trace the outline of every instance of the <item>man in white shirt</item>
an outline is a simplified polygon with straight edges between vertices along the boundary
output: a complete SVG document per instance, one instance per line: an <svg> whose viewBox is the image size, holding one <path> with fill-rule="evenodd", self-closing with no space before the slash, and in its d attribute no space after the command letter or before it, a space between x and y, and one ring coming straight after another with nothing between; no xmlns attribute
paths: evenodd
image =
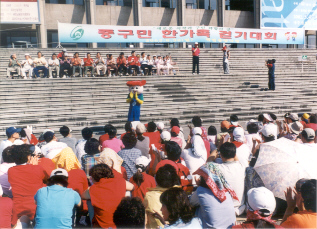
<svg viewBox="0 0 317 229"><path fill-rule="evenodd" d="M59 60L57 58L55 53L53 53L52 58L48 61L49 69L49 78L53 78L52 73L54 71L56 71L56 75L58 79L59 77L60 69L59 64L60 66Z"/></svg>
<svg viewBox="0 0 317 229"><path fill-rule="evenodd" d="M236 215L240 215L244 212L245 208L244 190L245 186L245 168L239 160L236 155L236 147L233 143L225 142L220 148L220 156L222 160L223 164L218 164L219 168L222 172L223 173L226 180L235 192L239 200L240 201L238 201L234 199L233 201Z"/></svg>
<svg viewBox="0 0 317 229"><path fill-rule="evenodd" d="M20 133L22 129L21 128L11 127L10 127L6 129L6 134L8 138L8 139L1 142L0 147L0 163L2 163L2 153L4 149L8 147L13 145L14 141L20 138L19 132Z"/></svg>
<svg viewBox="0 0 317 229"><path fill-rule="evenodd" d="M31 79L33 72L33 60L31 59L29 54L25 54L25 60L23 60L21 64L22 66L21 73L22 71L22 77L25 79L27 79L26 74L27 71L29 74L29 78Z"/></svg>
<svg viewBox="0 0 317 229"><path fill-rule="evenodd" d="M105 60L101 57L101 53L99 52L97 52L96 58L94 62L95 62L96 68L97 76L100 76L101 74L101 70L103 73L103 75L105 75L107 70L107 65Z"/></svg>
<svg viewBox="0 0 317 229"><path fill-rule="evenodd" d="M48 76L47 62L44 57L43 57L41 52L39 52L37 53L38 57L34 59L33 63L34 63L35 68L33 69L34 73L38 79L40 77L39 72L39 70L43 70L44 74L44 78L47 78Z"/></svg>
<svg viewBox="0 0 317 229"><path fill-rule="evenodd" d="M87 140L91 139L93 135L93 130L87 127L82 130L82 135L83 139L79 140L76 145L76 156L81 163L81 157L86 154L85 150L84 150Z"/></svg>
<svg viewBox="0 0 317 229"><path fill-rule="evenodd" d="M64 149L67 147L68 147L66 143L61 142L57 142L57 139L54 132L49 131L44 134L44 140L48 143L42 147L41 150L43 155L47 158L52 159L56 156Z"/></svg>

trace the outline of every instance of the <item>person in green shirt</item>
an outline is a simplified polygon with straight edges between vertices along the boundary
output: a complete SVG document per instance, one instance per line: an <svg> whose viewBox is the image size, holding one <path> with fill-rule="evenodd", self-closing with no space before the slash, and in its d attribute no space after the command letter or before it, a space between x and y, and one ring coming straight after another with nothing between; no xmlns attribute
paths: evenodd
<svg viewBox="0 0 317 229"><path fill-rule="evenodd" d="M10 57L8 66L7 71L7 78L12 78L11 73L11 72L16 71L19 77L21 76L21 65L17 59L16 54L12 54Z"/></svg>

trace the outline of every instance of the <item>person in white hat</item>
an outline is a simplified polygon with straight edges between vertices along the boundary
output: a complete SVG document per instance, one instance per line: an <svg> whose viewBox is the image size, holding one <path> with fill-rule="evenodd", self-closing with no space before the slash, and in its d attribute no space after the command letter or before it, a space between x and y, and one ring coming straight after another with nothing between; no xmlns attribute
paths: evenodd
<svg viewBox="0 0 317 229"><path fill-rule="evenodd" d="M193 63L193 67L192 74L195 75L195 73L196 75L195 70L197 66L197 73L198 75L199 73L199 58L200 50L198 46L199 46L198 42L195 42L195 46L192 49Z"/></svg>
<svg viewBox="0 0 317 229"><path fill-rule="evenodd" d="M134 186L135 187L131 194L132 194L132 197L139 197L143 202L146 192L147 194L148 188L155 188L156 184L155 180L153 176L147 174L151 160L147 157L143 156L140 157L135 160L135 164L137 171L130 179L130 181Z"/></svg>
<svg viewBox="0 0 317 229"><path fill-rule="evenodd" d="M251 152L251 151L247 144L245 144L246 141L243 128L241 127L235 127L232 134L233 136L233 142L237 148L236 153L239 160L245 167L248 167L249 165L249 160Z"/></svg>
<svg viewBox="0 0 317 229"><path fill-rule="evenodd" d="M81 198L77 192L69 188L67 188L68 184L68 174L66 170L59 168L52 171L46 187L44 187L38 190L34 197L37 206L36 211L35 224L35 228L71 228L72 224L73 210L74 206L80 207L82 203Z"/></svg>
<svg viewBox="0 0 317 229"><path fill-rule="evenodd" d="M165 127L163 122L158 122L156 123L157 127L157 129L161 134L164 130L164 126Z"/></svg>
<svg viewBox="0 0 317 229"><path fill-rule="evenodd" d="M60 59L60 71L59 75L62 76L64 77L62 78L66 78L66 74L67 76L68 78L71 74L71 69L72 71L71 64L71 59L68 57L71 57L71 55L67 53L65 53Z"/></svg>
<svg viewBox="0 0 317 229"><path fill-rule="evenodd" d="M271 220L274 211L276 206L276 201L274 195L271 191L264 187L260 187L258 188L254 188L249 190L247 194L247 220L243 223L239 225L236 225L231 228L240 228L283 228L278 226L275 221Z"/></svg>
<svg viewBox="0 0 317 229"><path fill-rule="evenodd" d="M57 57L59 61L64 59L65 55L67 52L67 51L65 48L61 50L63 51L61 52L57 55Z"/></svg>
<svg viewBox="0 0 317 229"><path fill-rule="evenodd" d="M30 56L30 54L26 53L25 56L25 60L22 61L21 66L22 66L21 73L23 78L26 79L27 79L26 72L30 73L29 74L29 77L27 78L31 79L33 72L33 61Z"/></svg>

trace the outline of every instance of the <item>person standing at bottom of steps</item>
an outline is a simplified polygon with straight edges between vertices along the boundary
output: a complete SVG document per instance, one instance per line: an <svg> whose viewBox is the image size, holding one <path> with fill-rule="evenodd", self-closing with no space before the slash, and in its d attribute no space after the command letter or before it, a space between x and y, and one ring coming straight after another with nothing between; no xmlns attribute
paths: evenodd
<svg viewBox="0 0 317 229"><path fill-rule="evenodd" d="M266 61L266 65L268 68L269 83L268 84L269 90L271 90L275 91L275 59L270 60Z"/></svg>
<svg viewBox="0 0 317 229"><path fill-rule="evenodd" d="M198 75L199 73L199 58L200 50L198 46L198 42L195 42L195 47L192 48L193 62L193 67L192 74L194 75L196 74L195 71L196 65L197 67L197 73Z"/></svg>
<svg viewBox="0 0 317 229"><path fill-rule="evenodd" d="M224 74L229 74L229 66L230 52L227 48L227 46L224 46L222 50L223 52L223 66Z"/></svg>

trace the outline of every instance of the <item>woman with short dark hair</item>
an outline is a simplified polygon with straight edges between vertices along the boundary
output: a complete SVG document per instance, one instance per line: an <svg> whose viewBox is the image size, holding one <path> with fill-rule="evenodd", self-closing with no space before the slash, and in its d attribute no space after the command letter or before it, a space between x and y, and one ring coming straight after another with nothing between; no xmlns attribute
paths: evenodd
<svg viewBox="0 0 317 229"><path fill-rule="evenodd" d="M110 227L115 228L115 225L113 221L113 214L119 204L121 200L125 195L126 191L132 191L134 187L130 182L125 181L123 177L114 170L111 169L108 165L104 164L99 164L94 166L89 170L89 174L92 178L93 185L89 188L82 194L82 198L86 200L91 200L91 203L94 209L94 217L92 221L93 227L97 227L108 228Z"/></svg>
<svg viewBox="0 0 317 229"><path fill-rule="evenodd" d="M163 217L158 216L163 224L165 225L164 228L170 228L170 229L179 227L186 228L202 228L201 221L200 223L199 219L194 217L194 214L189 201L187 194L181 188L173 187L163 192L159 199L162 204L162 208L161 209ZM166 225L166 221L168 221L170 225Z"/></svg>
<svg viewBox="0 0 317 229"><path fill-rule="evenodd" d="M36 221L35 228L72 228L72 222L73 210L74 206L80 207L82 202L79 194L71 189L67 188L68 184L68 174L66 170L60 168L52 171L50 178L48 180L47 187L44 187L37 191L36 195L34 197L37 206L36 210L36 214L35 221Z"/></svg>

